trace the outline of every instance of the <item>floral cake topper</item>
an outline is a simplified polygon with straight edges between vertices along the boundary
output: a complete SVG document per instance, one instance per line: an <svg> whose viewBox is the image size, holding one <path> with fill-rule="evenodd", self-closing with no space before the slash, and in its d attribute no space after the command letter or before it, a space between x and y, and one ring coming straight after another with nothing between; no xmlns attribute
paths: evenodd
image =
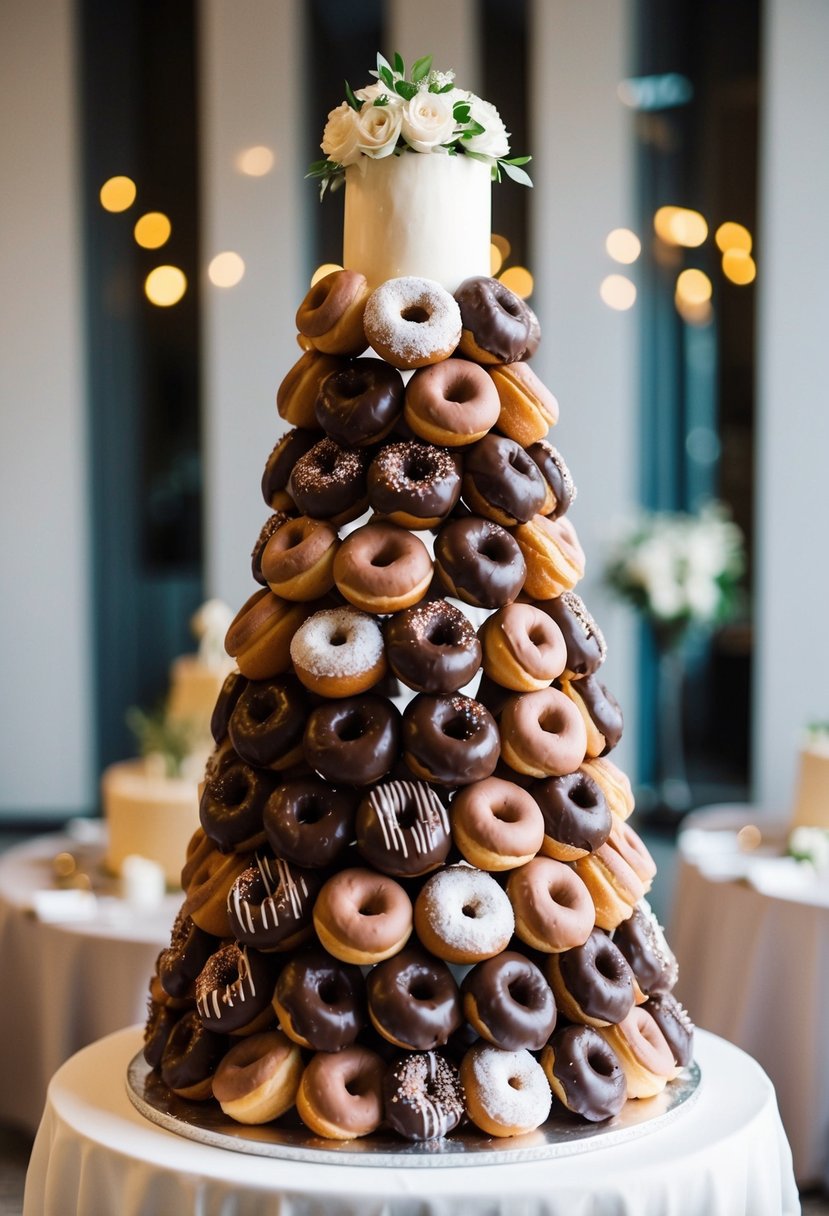
<svg viewBox="0 0 829 1216"><path fill-rule="evenodd" d="M391 63L378 53L374 82L355 90L345 81L346 100L329 113L321 145L325 158L310 165L308 176L321 180L320 196L341 186L347 168L366 159L379 159L408 152L464 155L490 165L492 179L500 182L502 172L519 183L532 186L531 179L522 167L531 160L530 156L509 157L509 134L495 106L470 92L455 87L454 72L433 70L431 55L417 59L408 74L402 57L396 52Z"/></svg>

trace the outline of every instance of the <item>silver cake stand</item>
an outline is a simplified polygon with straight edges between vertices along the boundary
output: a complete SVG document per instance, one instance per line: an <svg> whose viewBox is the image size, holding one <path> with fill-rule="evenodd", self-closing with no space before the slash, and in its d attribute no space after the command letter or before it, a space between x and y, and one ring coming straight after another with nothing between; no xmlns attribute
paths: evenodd
<svg viewBox="0 0 829 1216"><path fill-rule="evenodd" d="M444 1139L409 1144L388 1133L379 1132L358 1140L338 1142L315 1137L292 1113L272 1123L254 1126L240 1125L227 1117L216 1102L190 1103L173 1095L139 1053L131 1060L126 1079L128 1096L138 1111L152 1123L197 1143L247 1154L323 1164L387 1167L464 1166L511 1163L570 1155L632 1141L661 1128L689 1109L699 1092L701 1073L695 1062L654 1098L628 1101L619 1115L598 1125L582 1122L564 1111L554 1113L542 1127L533 1132L509 1139L491 1138L469 1125Z"/></svg>

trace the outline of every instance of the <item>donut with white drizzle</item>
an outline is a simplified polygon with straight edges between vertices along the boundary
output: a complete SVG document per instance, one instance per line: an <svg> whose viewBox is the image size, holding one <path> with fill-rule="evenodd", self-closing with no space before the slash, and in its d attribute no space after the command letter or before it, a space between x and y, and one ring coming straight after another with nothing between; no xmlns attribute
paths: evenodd
<svg viewBox="0 0 829 1216"><path fill-rule="evenodd" d="M442 865L448 854L451 842L449 822L446 810L434 790L426 783L418 781L393 780L372 788L358 808L356 822L357 847L366 862L382 872L397 877L415 877L429 872Z"/></svg>
<svg viewBox="0 0 829 1216"><path fill-rule="evenodd" d="M227 902L228 916L233 934L238 942L264 951L289 950L310 934L313 904L322 882L315 873L302 870L281 859L258 853L253 864L241 873L230 888Z"/></svg>
<svg viewBox="0 0 829 1216"><path fill-rule="evenodd" d="M387 1071L384 1082L385 1117L390 1126L407 1140L422 1141L444 1137L458 1125L464 1113L462 1093L456 1069L442 1056L430 1051L410 1054L401 1058Z"/></svg>
<svg viewBox="0 0 829 1216"><path fill-rule="evenodd" d="M232 1033L252 1026L261 1015L271 1013L271 1002L277 978L279 963L276 958L234 943L228 943L211 955L195 982L196 998L196 1010L204 1028L217 1033Z"/></svg>

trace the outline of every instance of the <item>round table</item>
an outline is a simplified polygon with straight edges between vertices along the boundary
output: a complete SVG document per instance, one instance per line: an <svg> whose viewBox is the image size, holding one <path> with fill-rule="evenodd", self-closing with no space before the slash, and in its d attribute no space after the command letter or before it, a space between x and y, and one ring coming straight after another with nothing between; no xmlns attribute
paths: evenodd
<svg viewBox="0 0 829 1216"><path fill-rule="evenodd" d="M115 894L115 884L106 881L102 871L103 841L88 835L84 841L70 835L49 835L14 847L0 856L0 956L9 996L0 1005L0 1119L34 1132L40 1120L49 1080L61 1064L80 1048L121 1027L145 1018L148 988L160 947L169 944L170 930L183 894L168 895L151 911L137 911ZM71 851L94 877L99 891L91 918L47 923L36 918L32 906L37 892L54 887L52 860L61 851Z"/></svg>
<svg viewBox="0 0 829 1216"><path fill-rule="evenodd" d="M795 1216L800 1210L788 1146L779 1118L773 1088L757 1064L735 1047L709 1034L699 1034L697 1057L703 1073L697 1097L672 1120L635 1141L549 1160L507 1165L423 1169L325 1165L250 1156L196 1143L146 1121L131 1105L125 1087L125 1069L142 1042L139 1028L130 1028L90 1046L68 1061L53 1079L28 1171L23 1216L153 1216L174 1211L177 1216L439 1216L660 1216Z"/></svg>
<svg viewBox="0 0 829 1216"><path fill-rule="evenodd" d="M782 854L788 825L771 821L761 810L744 805L709 808L688 818L678 841L679 860L668 938L679 962L678 996L688 1007L697 1024L731 1040L757 1059L776 1087L781 1116L792 1147L795 1173L801 1185L829 1184L829 1056L826 1049L829 1024L829 884ZM747 851L740 846L739 830L753 823L763 832L760 847Z"/></svg>

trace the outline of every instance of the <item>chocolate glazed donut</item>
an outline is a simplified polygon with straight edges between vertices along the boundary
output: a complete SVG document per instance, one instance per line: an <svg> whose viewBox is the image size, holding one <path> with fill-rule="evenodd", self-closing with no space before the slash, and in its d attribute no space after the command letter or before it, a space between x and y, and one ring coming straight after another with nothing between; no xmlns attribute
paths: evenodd
<svg viewBox="0 0 829 1216"><path fill-rule="evenodd" d="M561 1013L573 1021L596 1026L614 1025L622 1021L634 1006L636 991L633 974L623 955L606 934L595 928L583 945L549 957L548 964L548 976Z"/></svg>
<svg viewBox="0 0 829 1216"><path fill-rule="evenodd" d="M644 898L634 908L631 916L620 924L613 934L613 941L625 956L642 991L647 994L672 991L678 979L678 964L652 909Z"/></svg>
<svg viewBox="0 0 829 1216"><path fill-rule="evenodd" d="M180 998L190 995L194 981L209 957L219 945L217 939L196 926L189 915L182 908L176 917L171 934L170 946L160 953L157 963L157 972L162 987L169 997Z"/></svg>
<svg viewBox="0 0 829 1216"><path fill-rule="evenodd" d="M320 705L308 717L303 743L304 756L308 762L325 780L362 786L372 784L389 772L397 758L400 735L400 714L393 704L380 696L369 694Z"/></svg>
<svg viewBox="0 0 829 1216"><path fill-rule="evenodd" d="M655 1021L667 1042L676 1063L680 1067L685 1067L690 1064L693 1057L693 1042L694 1026L688 1013L678 1000L669 992L653 993L643 1007Z"/></svg>
<svg viewBox="0 0 829 1216"><path fill-rule="evenodd" d="M356 817L357 846L363 858L380 872L396 877L413 877L428 873L441 865L448 855L451 839L447 813L436 793L424 782L395 780L375 786L361 802Z"/></svg>
<svg viewBox="0 0 829 1216"><path fill-rule="evenodd" d="M224 1034L214 1033L204 1025L196 1011L191 1011L183 1016L172 1029L163 1052L160 1067L162 1079L167 1086L176 1093L200 1090L199 1096L204 1099L210 1097L210 1080L219 1062L227 1049L228 1041Z"/></svg>
<svg viewBox="0 0 829 1216"><path fill-rule="evenodd" d="M354 825L356 798L352 792L339 789L321 780L312 777L278 785L268 799L263 812L263 822L266 838L277 856L303 867L322 868L332 865L354 839Z"/></svg>
<svg viewBox="0 0 829 1216"><path fill-rule="evenodd" d="M557 1013L553 994L540 969L520 953L505 951L478 964L464 977L461 988L464 1013L469 1023L494 1046L511 1051L523 1049L538 1051L544 1047L555 1027Z"/></svg>
<svg viewBox="0 0 829 1216"><path fill-rule="evenodd" d="M583 715L588 733L587 758L596 758L607 755L620 742L623 732L624 721L620 705L611 692L592 674L575 681L561 680L561 686Z"/></svg>
<svg viewBox="0 0 829 1216"><path fill-rule="evenodd" d="M597 1031L590 1026L572 1025L558 1031L553 1037L541 1060L553 1092L567 1109L592 1122L598 1122L619 1114L627 1099L627 1088L625 1075L614 1052Z"/></svg>
<svg viewBox="0 0 829 1216"><path fill-rule="evenodd" d="M461 491L461 458L447 450L424 442L405 441L386 446L374 458L368 470L368 489L370 505L379 516L408 527L423 528L435 526L452 511L459 499Z"/></svg>
<svg viewBox="0 0 829 1216"><path fill-rule="evenodd" d="M282 677L266 681L250 681L242 691L229 719L228 734L234 749L242 759L260 768L281 769L297 760L307 708L307 700L299 683L294 677Z"/></svg>
<svg viewBox="0 0 829 1216"><path fill-rule="evenodd" d="M319 440L319 433L310 429L293 428L280 438L275 445L269 457L262 477L261 488L265 503L274 511L285 510L293 506L293 501L287 489L290 476L294 466Z"/></svg>
<svg viewBox="0 0 829 1216"><path fill-rule="evenodd" d="M487 608L499 608L517 598L526 577L526 563L517 542L504 528L490 520L472 516L445 524L435 542L435 564L450 594L472 605Z"/></svg>
<svg viewBox="0 0 829 1216"><path fill-rule="evenodd" d="M468 784L492 775L500 753L500 740L497 726L491 714L478 702L463 695L441 696L419 694L406 708L403 718L403 738L404 760L417 777L450 787Z"/></svg>
<svg viewBox="0 0 829 1216"><path fill-rule="evenodd" d="M354 519L362 513L367 502L366 478L369 456L363 449L346 449L327 438L320 441L296 462L290 476L289 489L300 512L315 518L325 519L336 526Z"/></svg>
<svg viewBox="0 0 829 1216"><path fill-rule="evenodd" d="M573 591L565 591L558 597L537 603L539 607L547 612L561 629L567 649L567 665L563 674L565 678L578 679L595 673L605 660L607 647L602 633L580 596Z"/></svg>
<svg viewBox="0 0 829 1216"><path fill-rule="evenodd" d="M346 448L362 447L380 440L388 434L403 411L404 384L401 375L393 366L375 358L356 358L346 367L329 375L321 386L315 408L317 421L331 440Z"/></svg>
<svg viewBox="0 0 829 1216"><path fill-rule="evenodd" d="M323 882L318 875L292 866L282 859L257 853L254 863L236 878L227 896L227 910L231 930L239 943L254 946L258 951L288 950L308 934L312 921L313 903Z"/></svg>
<svg viewBox="0 0 829 1216"><path fill-rule="evenodd" d="M206 835L222 852L242 852L254 848L264 840L262 821L263 808L276 779L274 775L256 769L238 758L221 769L217 775L206 782L200 800L199 811L200 821Z"/></svg>
<svg viewBox="0 0 829 1216"><path fill-rule="evenodd" d="M212 738L217 745L221 744L227 732L230 717L238 701L248 682L246 678L237 671L232 671L224 681L213 710L210 725Z"/></svg>
<svg viewBox="0 0 829 1216"><path fill-rule="evenodd" d="M464 457L463 498L473 511L504 526L509 526L528 521L541 509L546 499L546 487L538 466L527 452L516 442L503 436L490 433L473 446Z"/></svg>
<svg viewBox="0 0 829 1216"><path fill-rule="evenodd" d="M384 1079L383 1089L386 1120L394 1130L406 1139L416 1141L429 1140L445 1136L459 1124L464 1114L463 1096L457 1069L436 1052L424 1052L405 1055L389 1068Z"/></svg>
<svg viewBox="0 0 829 1216"><path fill-rule="evenodd" d="M443 600L432 600L397 613L386 622L384 633L387 659L394 673L410 687L422 692L447 694L457 691L471 680L481 666L482 648L471 622L459 609Z"/></svg>
<svg viewBox="0 0 829 1216"><path fill-rule="evenodd" d="M197 1013L206 1029L219 1033L229 1033L247 1026L270 1006L275 986L278 963L273 957L230 942L211 955L196 980Z"/></svg>
<svg viewBox="0 0 829 1216"><path fill-rule="evenodd" d="M576 488L569 470L559 451L549 441L541 439L527 447L527 453L539 468L548 488L549 500L545 500L545 507L549 504L549 509L539 509L541 514L545 514L555 520L566 514L576 497Z"/></svg>
<svg viewBox="0 0 829 1216"><path fill-rule="evenodd" d="M412 1050L428 1050L444 1045L463 1021L458 987L447 965L416 948L408 948L373 968L367 978L367 990L369 1015L376 1030L391 1043Z"/></svg>
<svg viewBox="0 0 829 1216"><path fill-rule="evenodd" d="M487 276L475 276L464 280L454 295L460 309L463 331L460 348L463 353L473 355L468 349L467 332L471 335L475 347L489 356L491 362L508 363L529 358L538 346L540 331L535 314L523 300L498 280Z"/></svg>
<svg viewBox="0 0 829 1216"><path fill-rule="evenodd" d="M571 861L591 853L607 841L612 825L612 817L601 789L590 777L580 771L538 781L529 788L543 815L545 838L542 850L545 854L563 861Z"/></svg>
<svg viewBox="0 0 829 1216"><path fill-rule="evenodd" d="M336 960L321 948L312 948L291 960L280 973L274 995L274 1005L280 1018L280 1023L286 1034L297 1042L316 1051L337 1052L353 1043L366 1024L364 980L360 968Z"/></svg>

